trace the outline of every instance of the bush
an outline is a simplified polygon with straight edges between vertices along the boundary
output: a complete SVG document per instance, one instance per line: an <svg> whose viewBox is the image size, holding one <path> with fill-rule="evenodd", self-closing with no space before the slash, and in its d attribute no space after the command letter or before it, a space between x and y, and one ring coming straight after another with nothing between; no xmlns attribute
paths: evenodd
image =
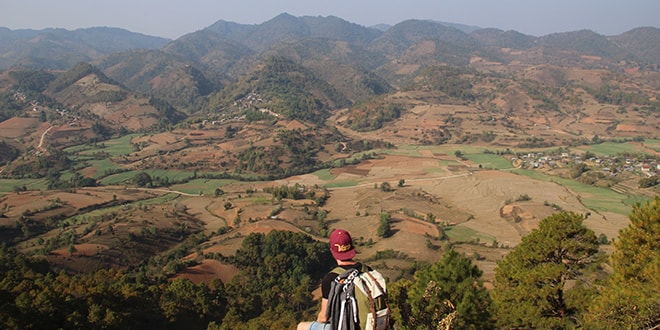
<svg viewBox="0 0 660 330"><path fill-rule="evenodd" d="M653 176L647 178L643 178L639 180L639 187L642 188L647 188L652 187L658 185L659 182L660 184L660 181L657 175L653 175Z"/></svg>

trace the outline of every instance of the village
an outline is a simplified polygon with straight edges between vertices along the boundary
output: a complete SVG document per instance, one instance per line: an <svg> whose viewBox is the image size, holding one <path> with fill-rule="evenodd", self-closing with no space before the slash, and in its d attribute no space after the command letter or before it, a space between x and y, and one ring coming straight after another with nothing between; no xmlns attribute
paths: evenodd
<svg viewBox="0 0 660 330"><path fill-rule="evenodd" d="M614 156L608 155L598 156L591 152L577 153L562 151L548 153L540 152L532 152L520 155L513 155L509 158L514 165L518 168L535 169L546 169L571 168L582 164L591 170L597 169L608 176L615 177L622 173L631 173L637 175L641 178L647 178L655 176L660 172L660 163L657 159L645 154L623 156L619 155Z"/></svg>

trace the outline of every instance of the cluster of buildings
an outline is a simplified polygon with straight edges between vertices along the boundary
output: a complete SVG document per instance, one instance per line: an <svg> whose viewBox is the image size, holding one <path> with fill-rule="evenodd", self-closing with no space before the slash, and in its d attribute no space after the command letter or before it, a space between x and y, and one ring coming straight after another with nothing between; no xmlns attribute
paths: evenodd
<svg viewBox="0 0 660 330"><path fill-rule="evenodd" d="M529 153L510 159L517 167L526 168L561 168L583 163L590 167L599 169L614 176L622 172L628 172L637 173L645 177L649 177L660 173L660 161L648 157L638 158L615 156L606 155L604 156L596 156L592 154L576 154L565 152L554 154L548 154L541 152Z"/></svg>

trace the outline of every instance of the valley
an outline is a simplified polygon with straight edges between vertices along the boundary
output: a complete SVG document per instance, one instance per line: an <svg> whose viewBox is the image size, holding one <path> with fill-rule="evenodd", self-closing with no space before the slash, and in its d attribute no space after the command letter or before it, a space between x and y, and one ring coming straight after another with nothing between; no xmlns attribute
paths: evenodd
<svg viewBox="0 0 660 330"><path fill-rule="evenodd" d="M48 263L49 269L82 276L110 270L162 284L184 278L216 289L216 279L236 291L248 277L250 240L262 240L253 234L297 235L326 244L330 230L342 227L353 234L359 258L380 270L391 282L410 280L415 271L440 261L451 249L470 259L482 273L480 280L488 291L494 288L497 265L547 218L565 211L584 218L583 224L597 236L599 252L610 256L634 205L655 199L660 188L660 74L657 48L660 32L657 28L639 28L618 36L604 36L586 30L535 37L492 29L464 31L431 21L409 20L382 31L353 24L334 17L296 17L284 13L260 25L218 23L175 40L144 39L145 48L130 47L104 53L88 44L78 46L87 61L71 63L70 50L58 52L40 62L14 33L16 51L1 53L0 94L0 242L26 256ZM269 259L269 271L284 267ZM34 49L48 48L34 38ZM305 285L316 288L316 278ZM610 270L604 265L598 276Z"/></svg>

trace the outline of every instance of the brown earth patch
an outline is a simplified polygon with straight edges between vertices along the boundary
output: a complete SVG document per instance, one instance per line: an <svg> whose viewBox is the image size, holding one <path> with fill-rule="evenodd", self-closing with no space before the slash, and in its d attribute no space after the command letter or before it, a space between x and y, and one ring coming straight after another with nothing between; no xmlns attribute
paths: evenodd
<svg viewBox="0 0 660 330"><path fill-rule="evenodd" d="M297 232L302 232L299 228L292 224L285 221L270 219L268 220L263 220L250 223L246 222L241 223L239 227L233 229L233 230L226 234L214 237L208 244L208 246L204 250L205 253L219 253L224 256L230 256L235 255L236 251L240 248L243 238L251 233L258 233L267 234L274 230L283 230Z"/></svg>
<svg viewBox="0 0 660 330"><path fill-rule="evenodd" d="M109 247L105 245L95 244L75 244L74 246L75 250L72 254L72 256L93 256L105 250L109 249ZM59 256L70 256L68 248L62 248L55 250L51 251L51 254Z"/></svg>
<svg viewBox="0 0 660 330"><path fill-rule="evenodd" d="M240 272L235 266L225 264L217 260L205 259L200 264L190 267L189 267L175 275L174 278L186 278L197 284L200 283L208 284L215 279L219 279L224 283L229 283L233 277Z"/></svg>
<svg viewBox="0 0 660 330"><path fill-rule="evenodd" d="M36 118L13 117L0 123L0 137L16 138L24 135L31 130L35 130L41 127L47 127L49 124L42 123Z"/></svg>
<svg viewBox="0 0 660 330"><path fill-rule="evenodd" d="M204 228L207 233L215 232L219 229L229 225L225 217L222 216L224 209L223 202L212 198L200 197L196 197L194 198L188 198L181 201L181 204L187 206L187 213L193 216L205 224Z"/></svg>
<svg viewBox="0 0 660 330"><path fill-rule="evenodd" d="M367 167L365 163L370 163L367 161L362 164L358 165L352 165L346 166L339 168L334 168L330 170L330 173L335 176L339 176L344 173L351 174L359 176L365 176L369 173L370 169L368 168Z"/></svg>
<svg viewBox="0 0 660 330"><path fill-rule="evenodd" d="M438 237L439 235L437 225L422 221L418 219L406 216L400 216L400 221L395 227L396 229L403 230L418 235L425 236Z"/></svg>
<svg viewBox="0 0 660 330"><path fill-rule="evenodd" d="M623 124L619 124L616 128L617 131L621 131L636 132L641 130L641 128L635 125Z"/></svg>

